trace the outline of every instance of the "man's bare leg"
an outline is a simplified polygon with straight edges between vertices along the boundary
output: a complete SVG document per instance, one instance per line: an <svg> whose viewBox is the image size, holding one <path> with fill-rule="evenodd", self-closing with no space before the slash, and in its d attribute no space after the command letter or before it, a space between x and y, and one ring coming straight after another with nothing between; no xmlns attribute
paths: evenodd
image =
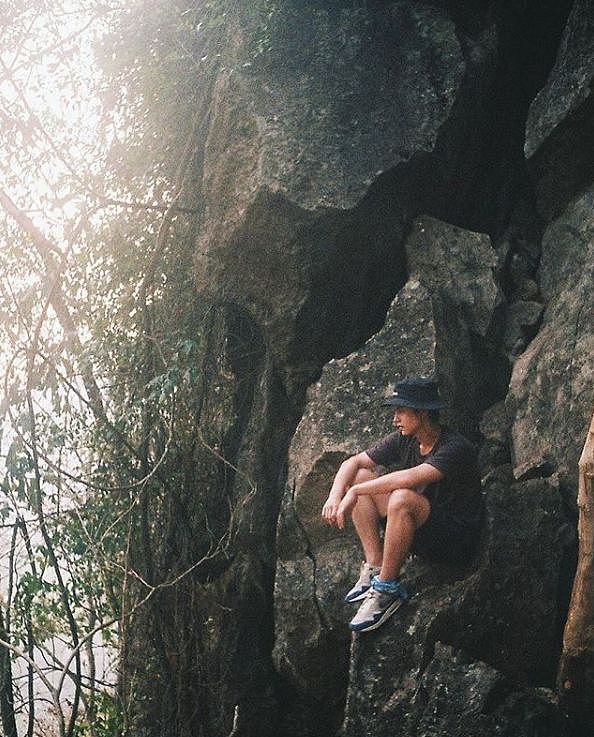
<svg viewBox="0 0 594 737"><path fill-rule="evenodd" d="M429 515L430 507L428 500L423 496L409 489L396 490L389 495L386 512L386 527L384 535L383 555L381 570L379 577L381 581L388 581L396 579L412 544L415 531L425 522Z"/></svg>
<svg viewBox="0 0 594 737"><path fill-rule="evenodd" d="M430 510L429 502L424 497L409 489L399 489L387 494L373 496L379 516L386 516L387 522L384 536L383 557L380 575L373 579L371 589L348 626L356 632L372 630L382 625L408 597L405 587L397 580L404 560L411 546L416 529L426 521ZM357 507L363 496L357 500Z"/></svg>
<svg viewBox="0 0 594 737"><path fill-rule="evenodd" d="M365 561L371 565L379 567L382 565L383 551L379 531L379 526L381 515L375 498L371 496L360 496L352 512L352 520L363 549ZM374 473L365 469L359 469L353 483L361 483L376 478ZM384 498L382 507L387 505L388 494L381 494Z"/></svg>

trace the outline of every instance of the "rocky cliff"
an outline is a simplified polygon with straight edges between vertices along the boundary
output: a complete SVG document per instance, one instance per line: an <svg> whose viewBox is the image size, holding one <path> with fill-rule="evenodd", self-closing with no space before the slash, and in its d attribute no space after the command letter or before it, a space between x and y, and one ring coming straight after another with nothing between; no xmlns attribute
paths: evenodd
<svg viewBox="0 0 594 737"><path fill-rule="evenodd" d="M233 546L222 569L201 587L195 626L199 655L212 665L201 692L211 705L203 723L187 734L312 736L534 735L556 737L577 733L556 705L554 682L575 552L576 464L593 409L594 148L592 144L593 2L572 2L275 0L230 3L224 18L226 33L212 95L204 162L205 219L196 246L196 281L201 295L223 312L216 344L229 360L225 410L230 426L224 450L230 465L221 494L241 510ZM350 640L342 597L358 569L360 555L352 534L323 528L318 514L340 460L390 429L378 402L391 380L417 374L437 376L449 407L447 419L479 443L488 521L480 557L470 570L447 570L411 559L404 573L414 594L409 605L382 629Z"/></svg>

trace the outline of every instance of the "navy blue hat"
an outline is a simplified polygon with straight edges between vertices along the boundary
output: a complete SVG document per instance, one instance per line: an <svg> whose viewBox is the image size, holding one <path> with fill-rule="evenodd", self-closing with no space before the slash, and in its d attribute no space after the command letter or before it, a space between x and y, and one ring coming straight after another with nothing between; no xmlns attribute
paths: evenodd
<svg viewBox="0 0 594 737"><path fill-rule="evenodd" d="M408 407L420 410L438 410L445 406L439 398L437 385L433 380L424 378L413 378L403 380L396 383L393 394L385 399L382 403L382 406L397 406Z"/></svg>

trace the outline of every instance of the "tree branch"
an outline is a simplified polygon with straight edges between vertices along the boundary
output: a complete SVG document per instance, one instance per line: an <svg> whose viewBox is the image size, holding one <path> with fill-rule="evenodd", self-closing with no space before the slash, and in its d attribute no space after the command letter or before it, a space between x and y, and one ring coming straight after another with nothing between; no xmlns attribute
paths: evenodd
<svg viewBox="0 0 594 737"><path fill-rule="evenodd" d="M0 187L0 204L8 214L31 239L36 249L44 263L51 281L51 286L48 299L64 331L66 340L72 353L78 357L82 377L90 404L97 415L101 417L106 416L101 395L91 368L83 358L83 349L76 326L65 301L60 284L60 272L53 255L58 254L62 257L60 249L47 239L26 214L20 210L6 192Z"/></svg>

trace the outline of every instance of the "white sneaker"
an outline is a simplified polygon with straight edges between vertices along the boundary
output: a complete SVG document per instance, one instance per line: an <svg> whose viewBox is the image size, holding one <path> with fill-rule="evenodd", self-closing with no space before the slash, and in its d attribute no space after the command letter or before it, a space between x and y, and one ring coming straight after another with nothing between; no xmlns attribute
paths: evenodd
<svg viewBox="0 0 594 737"><path fill-rule="evenodd" d="M380 570L380 566L374 566L364 561L361 566L359 579L351 590L346 594L344 601L348 603L362 600L367 594L371 587L371 581L374 575L379 575Z"/></svg>
<svg viewBox="0 0 594 737"><path fill-rule="evenodd" d="M369 590L364 600L356 614L349 624L350 629L359 632L373 630L379 627L409 598L405 588L400 583L396 583L394 591L389 593L380 591L372 586Z"/></svg>

